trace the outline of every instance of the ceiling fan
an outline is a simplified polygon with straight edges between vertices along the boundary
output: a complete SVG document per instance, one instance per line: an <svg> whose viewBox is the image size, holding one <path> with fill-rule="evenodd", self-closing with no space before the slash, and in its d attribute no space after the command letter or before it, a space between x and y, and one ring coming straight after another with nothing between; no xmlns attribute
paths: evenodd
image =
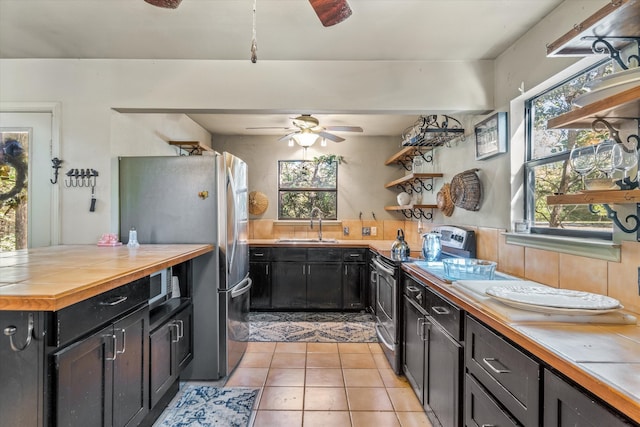
<svg viewBox="0 0 640 427"><path fill-rule="evenodd" d="M274 129L291 130L294 132L290 132L278 139L279 141L292 139L301 146L308 147L312 145L318 140L322 138L330 140L334 142L343 142L345 139L327 131L356 132L363 132L363 128L356 126L321 126L318 119L309 114L303 114L292 119L292 126L288 127L251 127L246 129L252 130L261 129Z"/></svg>
<svg viewBox="0 0 640 427"><path fill-rule="evenodd" d="M353 13L347 1L348 0L308 0L324 27L332 26L345 20ZM146 2L158 7L176 9L180 4L182 0L145 0Z"/></svg>

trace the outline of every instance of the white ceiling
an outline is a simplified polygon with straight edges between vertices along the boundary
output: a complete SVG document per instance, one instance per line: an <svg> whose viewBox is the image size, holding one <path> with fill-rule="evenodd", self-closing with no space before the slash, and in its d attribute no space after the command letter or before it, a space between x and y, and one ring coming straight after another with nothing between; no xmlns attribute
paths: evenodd
<svg viewBox="0 0 640 427"><path fill-rule="evenodd" d="M289 60L296 61L335 61L348 60L377 61L494 59L564 0L348 0L354 14L345 21L332 27L323 27L307 0L257 0L256 29L259 61ZM184 0L176 10L158 8L140 0L0 0L0 58L63 58L249 60L252 35L252 16L253 0ZM298 114L315 112L289 111L271 115L234 114L189 114L194 119L214 134L281 134L277 131L246 131L246 127L275 126L290 127L290 118ZM416 116L315 114L325 126L352 125L364 127L366 135L397 135L416 120Z"/></svg>

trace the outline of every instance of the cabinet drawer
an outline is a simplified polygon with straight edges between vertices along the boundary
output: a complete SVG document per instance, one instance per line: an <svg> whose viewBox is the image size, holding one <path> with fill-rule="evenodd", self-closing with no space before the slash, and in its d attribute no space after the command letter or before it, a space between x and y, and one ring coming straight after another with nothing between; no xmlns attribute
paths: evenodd
<svg viewBox="0 0 640 427"><path fill-rule="evenodd" d="M468 370L519 422L526 426L539 426L538 420L540 376L540 365L513 345L468 315L466 319L465 352L465 363Z"/></svg>
<svg viewBox="0 0 640 427"><path fill-rule="evenodd" d="M463 311L443 297L434 291L430 290L428 314L448 332L454 339L459 340L463 339L462 333Z"/></svg>
<svg viewBox="0 0 640 427"><path fill-rule="evenodd" d="M259 247L257 248L250 248L249 251L249 255L250 261L267 261L271 259L271 248L267 248Z"/></svg>
<svg viewBox="0 0 640 427"><path fill-rule="evenodd" d="M343 249L343 262L366 262L366 258L367 250L363 249Z"/></svg>
<svg viewBox="0 0 640 427"><path fill-rule="evenodd" d="M465 420L464 425L470 427L474 426L478 427L483 426L520 426L517 422L510 417L476 381L473 377L468 374L465 377L465 403L464 416Z"/></svg>
<svg viewBox="0 0 640 427"><path fill-rule="evenodd" d="M307 251L308 258L306 259L310 262L314 262L318 261L325 262L327 261L338 262L342 261L342 249L338 248L308 248Z"/></svg>
<svg viewBox="0 0 640 427"><path fill-rule="evenodd" d="M272 255L272 260L277 261L307 261L307 249L303 248L274 248L270 250Z"/></svg>
<svg viewBox="0 0 640 427"><path fill-rule="evenodd" d="M145 277L135 281L65 308L55 313L57 335L54 346L59 347L101 326L149 300L149 277Z"/></svg>

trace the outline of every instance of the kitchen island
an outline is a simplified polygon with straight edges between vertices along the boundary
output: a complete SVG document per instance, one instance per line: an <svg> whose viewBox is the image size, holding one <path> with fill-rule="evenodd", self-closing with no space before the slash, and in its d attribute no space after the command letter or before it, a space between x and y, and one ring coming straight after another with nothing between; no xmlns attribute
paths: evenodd
<svg viewBox="0 0 640 427"><path fill-rule="evenodd" d="M192 358L191 262L194 258L213 251L213 245L144 245L131 249L125 246L99 247L92 245L68 245L25 250L0 254L0 327L4 333L0 337L0 411L3 425L39 426L56 425L150 425L178 389L179 372ZM182 297L171 299L150 312L148 301L150 294L150 274L172 266L174 276L178 277Z"/></svg>

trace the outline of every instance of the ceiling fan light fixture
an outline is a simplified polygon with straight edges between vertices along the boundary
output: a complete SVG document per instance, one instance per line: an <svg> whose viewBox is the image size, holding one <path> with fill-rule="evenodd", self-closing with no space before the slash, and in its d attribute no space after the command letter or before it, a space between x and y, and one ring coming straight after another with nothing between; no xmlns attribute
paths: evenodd
<svg viewBox="0 0 640 427"><path fill-rule="evenodd" d="M327 145L326 139L324 138L322 138L321 142L321 146L324 147L328 146Z"/></svg>
<svg viewBox="0 0 640 427"><path fill-rule="evenodd" d="M307 148L313 145L320 137L320 136L311 132L307 130L303 130L303 131L292 136L292 138L296 143L304 148Z"/></svg>
<svg viewBox="0 0 640 427"><path fill-rule="evenodd" d="M152 5L159 7L171 9L176 9L180 4L182 0L143 0L146 2Z"/></svg>

